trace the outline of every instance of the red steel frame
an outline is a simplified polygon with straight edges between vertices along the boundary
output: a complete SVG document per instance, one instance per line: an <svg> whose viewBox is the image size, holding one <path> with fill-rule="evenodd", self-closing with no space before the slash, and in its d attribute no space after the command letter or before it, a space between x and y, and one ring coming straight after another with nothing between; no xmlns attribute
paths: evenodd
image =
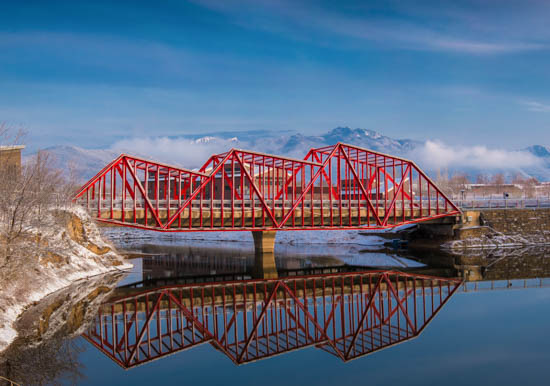
<svg viewBox="0 0 550 386"><path fill-rule="evenodd" d="M419 335L461 285L461 280L389 271L362 272L316 275L279 279L197 284L156 288L114 300L102 307L92 326L84 335L87 340L123 368L130 368L208 342L237 364L252 362L306 347L315 346L347 361L411 339Z"/></svg>
<svg viewBox="0 0 550 386"><path fill-rule="evenodd" d="M459 214L460 210L429 178L414 162L346 144L339 144L310 150L303 160L235 149L223 154L214 155L197 171L188 170L123 154L109 164L80 189L73 200L89 209L97 220L112 224L166 232L173 231L305 230L322 229L382 229Z"/></svg>

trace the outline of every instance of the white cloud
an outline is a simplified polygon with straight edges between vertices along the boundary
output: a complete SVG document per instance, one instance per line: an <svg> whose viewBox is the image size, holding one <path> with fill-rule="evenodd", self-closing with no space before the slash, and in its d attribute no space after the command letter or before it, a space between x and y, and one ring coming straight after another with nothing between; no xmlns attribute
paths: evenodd
<svg viewBox="0 0 550 386"><path fill-rule="evenodd" d="M445 37L441 37L431 40L426 40L423 42L428 47L439 50L460 52L474 54L499 54L545 49L545 45L532 43L494 43L479 41L458 40L450 39Z"/></svg>
<svg viewBox="0 0 550 386"><path fill-rule="evenodd" d="M204 137L199 139L162 137L135 137L118 141L111 146L111 151L144 157L149 159L174 165L189 169L198 168L204 164L211 155L227 152L232 148L238 148L280 154L280 150L272 147L274 138L254 143L236 138L228 139L217 137ZM414 160L422 167L429 169L440 168L490 170L517 170L530 167L543 166L541 160L527 151L489 148L483 145L467 146L453 146L437 141L428 140L423 145L416 148L406 155L410 159ZM294 151L279 155L303 158L303 148L297 155Z"/></svg>
<svg viewBox="0 0 550 386"><path fill-rule="evenodd" d="M210 137L205 137L198 140L183 138L156 137L154 138L131 138L118 141L111 146L111 150L121 153L144 157L153 160L170 164L188 169L198 168L204 164L211 155L225 152L229 150L233 147L238 147L238 141L235 139L225 139Z"/></svg>
<svg viewBox="0 0 550 386"><path fill-rule="evenodd" d="M264 141L255 144L235 138L227 139L216 137L205 137L195 140L187 138L153 137L140 137L121 140L112 145L110 149L115 152L139 156L189 169L198 168L204 164L211 155L227 152L232 148L241 148L270 153L280 153L271 147L272 140ZM495 170L516 170L539 166L543 166L541 160L527 151L499 149L492 149L482 145L468 146L453 146L437 141L428 140L405 156L417 162L421 167L428 169L441 168L461 169L466 170L471 169L488 171ZM286 156L293 156L297 158L303 158L303 153L291 154L279 154Z"/></svg>
<svg viewBox="0 0 550 386"><path fill-rule="evenodd" d="M534 101L523 101L521 102L527 109L527 110L535 112L550 112L550 104L545 104L540 102Z"/></svg>
<svg viewBox="0 0 550 386"><path fill-rule="evenodd" d="M278 34L282 33L300 39L308 29L369 41L410 49L483 55L514 53L526 51L547 49L546 39L547 35L541 33L539 26L542 22L537 19L534 27L518 22L528 16L531 21L535 20L538 13L544 13L544 6L541 11L535 6L529 8L524 18L518 17L517 12L506 8L498 18L506 20L505 24L514 24L514 31L521 30L521 33L509 34L508 29L502 27L503 22L494 23L494 7L483 7L484 13L477 9L466 9L459 12L453 7L438 7L437 11L422 9L415 2L415 7L411 8L405 5L395 7L396 16L374 17L368 11L370 6L356 7L355 15L343 14L317 5L285 0L237 0L221 2L214 0L191 0L196 3L219 12L231 15L236 23L247 28L265 30ZM253 22L259 14L261 22ZM445 24L446 28L441 28L441 23Z"/></svg>
<svg viewBox="0 0 550 386"><path fill-rule="evenodd" d="M481 170L493 170L497 169L506 170L511 170L540 165L541 160L532 154L526 151L513 151L501 149L491 149L485 146L450 146L441 142L431 141L428 140L422 147L416 149L411 153L410 157L425 167L431 168L436 167L469 168Z"/></svg>

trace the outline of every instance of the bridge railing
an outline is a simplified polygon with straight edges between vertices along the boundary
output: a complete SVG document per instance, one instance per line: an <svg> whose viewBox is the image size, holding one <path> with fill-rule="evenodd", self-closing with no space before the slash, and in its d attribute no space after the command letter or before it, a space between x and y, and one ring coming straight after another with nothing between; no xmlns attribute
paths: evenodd
<svg viewBox="0 0 550 386"><path fill-rule="evenodd" d="M524 198L480 198L456 200L454 201L457 206L463 209L503 209L511 208L509 209L518 208L550 208L550 198L544 197L539 198L532 198L528 199Z"/></svg>
<svg viewBox="0 0 550 386"><path fill-rule="evenodd" d="M233 149L229 152L212 156L198 171L192 171L124 155L120 156L89 181L76 195L75 200L92 211L100 221L163 231L186 230L230 230L248 228L252 230L281 229L314 229L318 227L339 229L360 228L385 228L460 213L458 209L413 162L344 144L338 144L330 147L311 150L304 160Z"/></svg>
<svg viewBox="0 0 550 386"><path fill-rule="evenodd" d="M103 213L112 207L116 210L121 210L123 201L119 198L111 201L109 195L106 195L106 199L102 199L99 204L97 197L87 202L86 207L91 211L97 212L98 206ZM226 198L223 202L224 209L239 208L243 208L248 209L254 206L257 210L262 208L262 203L252 200L243 200L236 202ZM338 209L341 205L337 202L330 203L326 200L315 199L304 203L303 207L308 209L313 207L313 209L329 208ZM222 200L212 200L203 202L194 202L188 206L194 209L208 209L211 207L220 209L222 207ZM421 206L425 208L431 206L432 214L439 203L435 200L431 200L429 205L427 200L413 200L413 211L418 211ZM127 210L132 210L135 204L138 209L144 209L148 203L142 199L136 200L126 200L123 207ZM368 200L356 200L352 202L342 202L341 208L362 208L366 210ZM158 208L166 210L170 204L170 209L179 209L179 203L167 200L155 200L155 204L158 204ZM290 210L294 202L290 200L278 200L274 202L273 208L282 209ZM370 201L375 207L379 207L379 212L384 212L384 201L380 200L372 200ZM411 206L398 202L394 207L400 210L403 209L409 210ZM444 205L444 200L440 199L439 204L442 208Z"/></svg>
<svg viewBox="0 0 550 386"><path fill-rule="evenodd" d="M462 292L477 292L503 290L523 289L542 288L550 288L550 278L531 278L527 279L519 279L497 280L464 282L461 289Z"/></svg>

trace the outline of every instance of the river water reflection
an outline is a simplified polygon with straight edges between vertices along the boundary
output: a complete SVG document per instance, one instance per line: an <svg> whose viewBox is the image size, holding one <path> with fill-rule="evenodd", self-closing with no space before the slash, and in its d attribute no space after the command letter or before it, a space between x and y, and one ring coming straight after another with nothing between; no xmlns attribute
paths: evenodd
<svg viewBox="0 0 550 386"><path fill-rule="evenodd" d="M351 383L432 385L511 384L547 384L550 380L547 365L550 354L550 254L544 250L511 250L462 256L420 254L389 250L364 250L354 247L342 247L338 250L310 251L299 249L279 250L276 259L278 277L268 280L257 278L255 258L247 248L232 244L229 249L219 246L134 245L132 249L145 255L134 259L135 269L113 287L105 284L102 296L95 300L78 331L85 334L74 337L70 328L65 328L39 342L32 338L10 353L12 373L21 375L23 370L44 372L33 381L87 384L298 384L313 383L322 385ZM45 362L37 366L24 366L30 359Z"/></svg>

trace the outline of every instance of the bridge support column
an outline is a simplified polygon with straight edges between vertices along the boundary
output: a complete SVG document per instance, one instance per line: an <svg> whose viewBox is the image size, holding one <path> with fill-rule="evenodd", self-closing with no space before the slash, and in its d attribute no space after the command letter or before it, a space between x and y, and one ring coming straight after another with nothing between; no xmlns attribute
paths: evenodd
<svg viewBox="0 0 550 386"><path fill-rule="evenodd" d="M260 253L256 252L254 266L252 270L252 277L260 279L273 279L278 278L278 273L276 267L275 260L275 256L273 252L268 252Z"/></svg>
<svg viewBox="0 0 550 386"><path fill-rule="evenodd" d="M258 252L263 253L274 253L274 246L276 234L276 231L252 231L254 242L255 249L256 255Z"/></svg>
<svg viewBox="0 0 550 386"><path fill-rule="evenodd" d="M275 261L274 248L276 233L276 231L253 231L252 233L254 241L255 251L255 262L253 272L253 276L257 278L277 278L278 276Z"/></svg>

